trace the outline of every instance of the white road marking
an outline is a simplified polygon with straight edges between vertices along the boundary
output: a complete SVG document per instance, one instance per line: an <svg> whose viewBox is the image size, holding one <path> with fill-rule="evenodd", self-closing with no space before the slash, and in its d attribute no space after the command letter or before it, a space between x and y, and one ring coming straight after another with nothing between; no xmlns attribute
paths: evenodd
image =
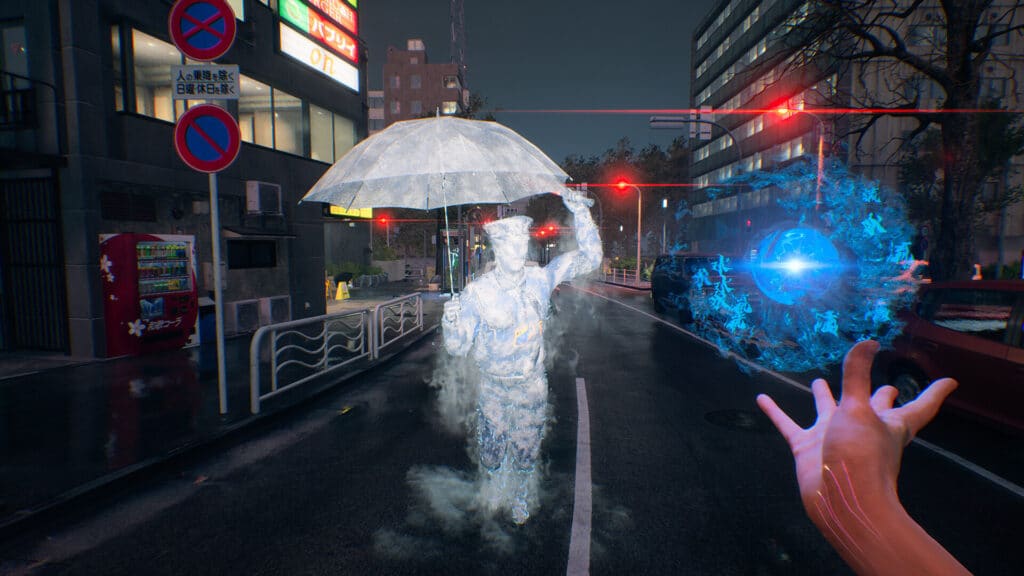
<svg viewBox="0 0 1024 576"><path fill-rule="evenodd" d="M589 575L592 508L590 419L584 378L576 378L578 414L577 446L573 517L567 571L567 576L584 576Z"/></svg>
<svg viewBox="0 0 1024 576"><path fill-rule="evenodd" d="M643 315L655 321L670 327L716 350L725 357L747 366L755 371L764 373L782 382L811 394L811 388L796 381L784 375L759 365L732 352L723 350L713 343L692 332L652 314L594 291L577 286L572 287L578 290L599 297ZM912 443L931 452L996 485L1005 489L1017 497L1024 499L1024 488L956 454L924 440L917 438L913 438Z"/></svg>

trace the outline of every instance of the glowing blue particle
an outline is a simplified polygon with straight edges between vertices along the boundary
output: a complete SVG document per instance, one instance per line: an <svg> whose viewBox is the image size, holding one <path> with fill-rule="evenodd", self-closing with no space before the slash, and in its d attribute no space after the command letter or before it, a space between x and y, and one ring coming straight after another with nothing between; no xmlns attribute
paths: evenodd
<svg viewBox="0 0 1024 576"><path fill-rule="evenodd" d="M838 335L838 313L833 310L829 310L819 313L815 311L816 323L815 321L814 331L816 332L825 334Z"/></svg>
<svg viewBox="0 0 1024 576"><path fill-rule="evenodd" d="M873 236L887 232L881 223L881 218L872 213L870 213L861 223L864 229L864 233L869 236Z"/></svg>

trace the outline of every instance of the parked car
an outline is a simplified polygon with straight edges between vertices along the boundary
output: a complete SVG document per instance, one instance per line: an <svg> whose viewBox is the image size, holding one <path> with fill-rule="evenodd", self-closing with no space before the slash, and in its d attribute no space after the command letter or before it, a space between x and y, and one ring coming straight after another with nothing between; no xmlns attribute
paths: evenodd
<svg viewBox="0 0 1024 576"><path fill-rule="evenodd" d="M880 351L875 368L877 374L899 390L898 404L914 399L931 381L941 377L954 377L960 385L945 403L950 407L1019 431L1024 429L1024 280L979 280L930 283L922 285L914 307L900 315L905 324L902 335L895 340L892 349Z"/></svg>
<svg viewBox="0 0 1024 576"><path fill-rule="evenodd" d="M712 270L712 265L720 259L720 254L678 253L662 255L657 258L651 273L651 292L653 309L657 312L676 311L681 322L686 323L694 322L690 302L690 290L693 276L701 269L708 269L708 277L712 284L717 283L720 277ZM734 272L730 272L730 285L736 287L752 283L748 275L736 269L735 260L730 257ZM705 287L706 293L714 289Z"/></svg>

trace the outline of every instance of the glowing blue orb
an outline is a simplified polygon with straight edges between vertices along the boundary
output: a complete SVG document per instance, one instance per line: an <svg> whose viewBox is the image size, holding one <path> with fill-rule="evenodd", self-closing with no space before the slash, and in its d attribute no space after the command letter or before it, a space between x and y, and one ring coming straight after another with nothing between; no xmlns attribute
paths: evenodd
<svg viewBox="0 0 1024 576"><path fill-rule="evenodd" d="M828 292L840 272L841 264L837 249L827 237L813 228L799 227L771 233L760 243L752 271L753 278L762 293L776 302L787 305L794 305L808 295L821 296Z"/></svg>

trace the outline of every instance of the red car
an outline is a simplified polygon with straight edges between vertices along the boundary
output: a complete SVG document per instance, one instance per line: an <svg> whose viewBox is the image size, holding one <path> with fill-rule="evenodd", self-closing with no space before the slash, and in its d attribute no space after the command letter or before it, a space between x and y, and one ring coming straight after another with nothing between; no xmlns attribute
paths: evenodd
<svg viewBox="0 0 1024 576"><path fill-rule="evenodd" d="M1019 431L1024 429L1024 280L981 280L944 282L922 285L914 308L900 316L905 323L902 335L893 342L893 349L880 352L876 366L877 372L900 391L898 403L908 402L931 382L939 377L953 377L959 382L959 388L945 401L948 406Z"/></svg>

